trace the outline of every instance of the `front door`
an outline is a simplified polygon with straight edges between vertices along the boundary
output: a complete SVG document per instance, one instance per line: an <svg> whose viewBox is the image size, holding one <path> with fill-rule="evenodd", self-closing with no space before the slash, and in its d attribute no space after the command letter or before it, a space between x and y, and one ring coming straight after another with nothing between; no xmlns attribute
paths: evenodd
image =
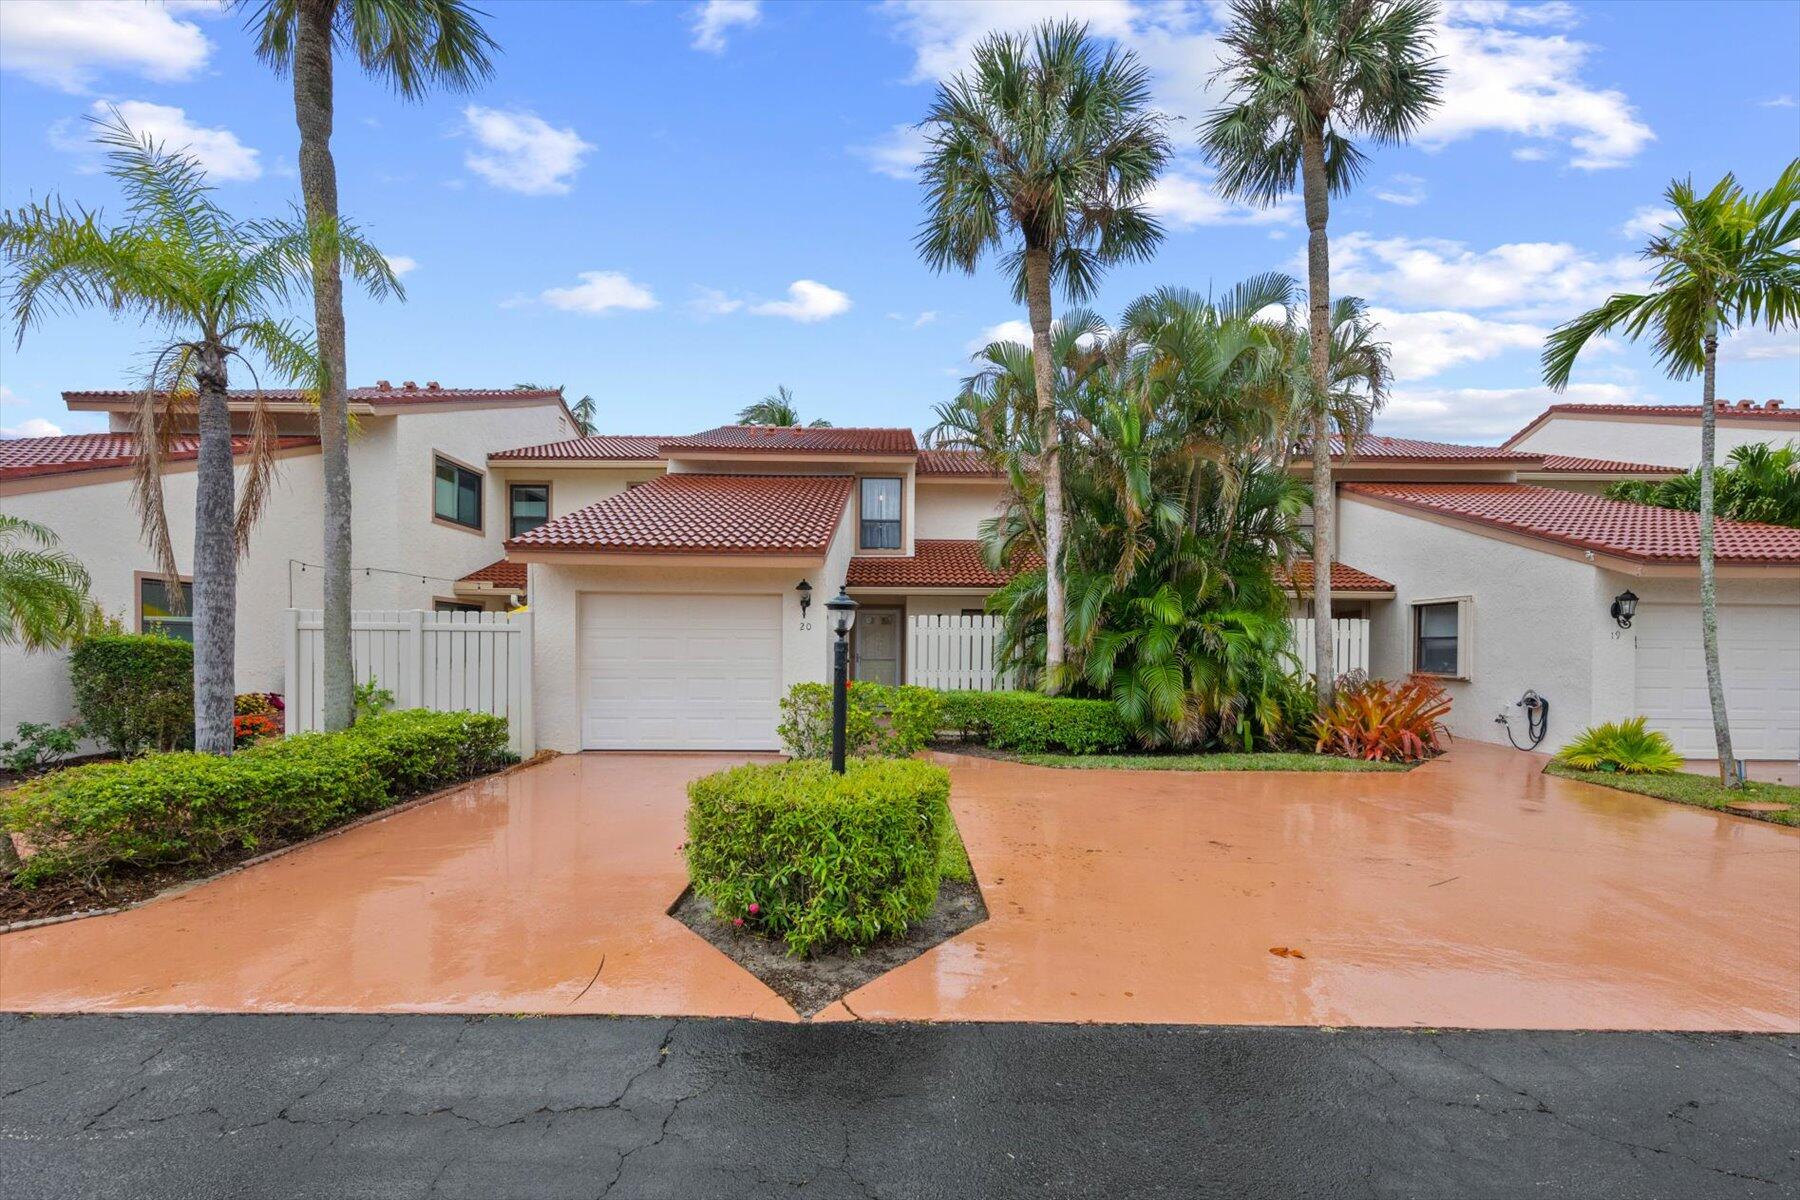
<svg viewBox="0 0 1800 1200"><path fill-rule="evenodd" d="M898 609L864 609L858 612L854 628L855 640L854 678L891 686L899 683L901 678L901 645L902 611Z"/></svg>

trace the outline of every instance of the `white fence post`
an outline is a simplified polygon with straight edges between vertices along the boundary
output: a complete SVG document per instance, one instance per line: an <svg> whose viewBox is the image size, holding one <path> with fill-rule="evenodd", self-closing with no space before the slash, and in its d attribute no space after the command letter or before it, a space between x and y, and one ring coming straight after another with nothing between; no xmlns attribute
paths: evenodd
<svg viewBox="0 0 1800 1200"><path fill-rule="evenodd" d="M1368 672L1369 654L1369 621L1361 618L1340 618L1332 621L1334 667L1339 676L1352 670ZM1314 618L1292 617L1290 621L1295 651L1300 660L1302 674L1316 675L1316 657L1314 647Z"/></svg>

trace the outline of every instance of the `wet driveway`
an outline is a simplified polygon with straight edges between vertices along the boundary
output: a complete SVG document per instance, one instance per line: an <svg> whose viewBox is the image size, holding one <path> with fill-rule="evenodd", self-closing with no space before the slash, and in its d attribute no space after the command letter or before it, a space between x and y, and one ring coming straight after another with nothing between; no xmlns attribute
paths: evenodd
<svg viewBox="0 0 1800 1200"><path fill-rule="evenodd" d="M999 1020L1522 1028L1800 1030L1800 949L1790 931L1800 900L1800 832L1540 775L1541 759L1469 744L1405 776L1066 771L952 756L953 802L991 913L990 920L850 995L820 1019ZM13 1010L334 1011L657 1014L795 1019L781 999L664 913L685 883L679 854L686 780L743 756L580 754L518 772L127 913L0 936L0 1008Z"/></svg>

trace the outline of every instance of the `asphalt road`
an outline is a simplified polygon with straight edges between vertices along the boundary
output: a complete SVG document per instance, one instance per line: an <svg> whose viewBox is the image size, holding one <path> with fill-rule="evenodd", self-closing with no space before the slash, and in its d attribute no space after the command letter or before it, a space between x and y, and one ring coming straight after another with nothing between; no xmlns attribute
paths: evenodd
<svg viewBox="0 0 1800 1200"><path fill-rule="evenodd" d="M0 1197L246 1198L251 1197L838 1197L1299 1196L1677 1198L1800 1196L1800 1037L1021 1025L795 1025L703 1020L385 1016L157 1016L32 1018L0 1016Z"/></svg>

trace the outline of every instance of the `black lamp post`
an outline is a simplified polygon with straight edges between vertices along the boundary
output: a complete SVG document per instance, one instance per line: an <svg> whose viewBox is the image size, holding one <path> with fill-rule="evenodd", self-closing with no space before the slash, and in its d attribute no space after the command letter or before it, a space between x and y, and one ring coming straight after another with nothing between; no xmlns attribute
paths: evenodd
<svg viewBox="0 0 1800 1200"><path fill-rule="evenodd" d="M847 711L847 690L848 634L855 624L857 604L841 586L838 595L824 604L835 620L834 629L836 639L834 651L832 726L832 771L842 775L845 771Z"/></svg>
<svg viewBox="0 0 1800 1200"><path fill-rule="evenodd" d="M1639 598L1631 590L1626 590L1613 599L1610 609L1610 614L1621 629L1630 629Z"/></svg>

